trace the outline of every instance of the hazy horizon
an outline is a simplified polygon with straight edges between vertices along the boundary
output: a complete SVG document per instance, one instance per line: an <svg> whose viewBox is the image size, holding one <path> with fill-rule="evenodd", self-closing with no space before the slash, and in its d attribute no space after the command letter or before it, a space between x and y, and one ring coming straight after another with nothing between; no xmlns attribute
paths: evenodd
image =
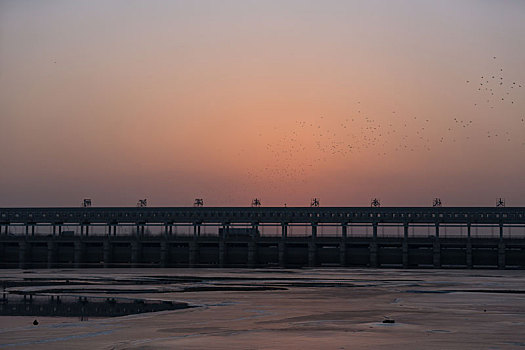
<svg viewBox="0 0 525 350"><path fill-rule="evenodd" d="M369 206L371 198L379 197L382 206L431 206L433 197L440 197L444 206L495 206L497 198L505 197L507 206L525 206L525 2L515 1L220 1L35 1L0 1L0 207L43 206L79 206L83 198L92 198L94 206L134 206L139 198L147 198L149 206L192 206L194 198L203 198L205 206L248 206L253 198L260 198L263 206L308 206L312 197L319 197L321 206Z"/></svg>

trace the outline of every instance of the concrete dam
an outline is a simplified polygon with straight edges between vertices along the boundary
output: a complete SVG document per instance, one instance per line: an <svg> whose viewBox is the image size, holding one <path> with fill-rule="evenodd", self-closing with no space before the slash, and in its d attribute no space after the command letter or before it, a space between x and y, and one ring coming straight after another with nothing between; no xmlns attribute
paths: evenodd
<svg viewBox="0 0 525 350"><path fill-rule="evenodd" d="M0 268L180 267L362 267L385 268L470 268L525 269L525 208L518 207L89 207L85 208L0 208Z"/></svg>

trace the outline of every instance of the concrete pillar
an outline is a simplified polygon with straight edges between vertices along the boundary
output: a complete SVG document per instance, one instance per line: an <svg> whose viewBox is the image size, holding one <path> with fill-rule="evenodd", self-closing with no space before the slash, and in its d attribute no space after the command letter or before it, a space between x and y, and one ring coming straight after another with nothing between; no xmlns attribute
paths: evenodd
<svg viewBox="0 0 525 350"><path fill-rule="evenodd" d="M136 226L136 236L139 237L140 235L140 226L138 223Z"/></svg>
<svg viewBox="0 0 525 350"><path fill-rule="evenodd" d="M173 224L170 224L169 227L169 235L172 236L173 234Z"/></svg>
<svg viewBox="0 0 525 350"><path fill-rule="evenodd" d="M439 223L435 223L435 236L433 244L433 267L436 268L441 268L441 252L440 248L439 231Z"/></svg>
<svg viewBox="0 0 525 350"><path fill-rule="evenodd" d="M318 229L317 223L312 223L311 232L312 230L311 241L308 242L308 267L312 267L316 266L317 262L317 248L316 244L317 232L317 227Z"/></svg>
<svg viewBox="0 0 525 350"><path fill-rule="evenodd" d="M31 235L34 236L35 234L35 224L32 224L31 227Z"/></svg>
<svg viewBox="0 0 525 350"><path fill-rule="evenodd" d="M53 241L48 241L47 244L47 268L53 268L55 265L56 253L57 248L56 247L56 243Z"/></svg>
<svg viewBox="0 0 525 350"><path fill-rule="evenodd" d="M80 234L82 237L84 234L84 226L82 223L80 226L80 231L81 229Z"/></svg>
<svg viewBox="0 0 525 350"><path fill-rule="evenodd" d="M287 237L287 231L288 225L286 223L282 223L284 224L281 224L281 237L282 239L286 239Z"/></svg>
<svg viewBox="0 0 525 350"><path fill-rule="evenodd" d="M466 254L466 264L468 269L472 269L473 267L472 252L471 233L471 225L469 222L467 225L467 235Z"/></svg>
<svg viewBox="0 0 525 350"><path fill-rule="evenodd" d="M74 242L74 268L78 268L82 267L83 260L84 254L84 246L83 242L77 240L77 241Z"/></svg>
<svg viewBox="0 0 525 350"><path fill-rule="evenodd" d="M89 236L89 231L90 225L88 224L86 224L85 228L86 226L85 233L86 237Z"/></svg>
<svg viewBox="0 0 525 350"><path fill-rule="evenodd" d="M499 239L502 240L503 240L503 224L500 224L499 227Z"/></svg>
<svg viewBox="0 0 525 350"><path fill-rule="evenodd" d="M377 251L378 250L377 246L377 242L374 240L370 242L369 247L370 263L370 267L375 268L379 267L378 266Z"/></svg>
<svg viewBox="0 0 525 350"><path fill-rule="evenodd" d="M195 223L194 222L193 229L193 235L195 239L199 236L200 226L199 224ZM226 226L223 226L223 235L224 233L224 227Z"/></svg>
<svg viewBox="0 0 525 350"><path fill-rule="evenodd" d="M505 269L506 265L506 249L505 244L503 240L500 240L498 244L498 268L501 269Z"/></svg>
<svg viewBox="0 0 525 350"><path fill-rule="evenodd" d="M169 236L169 227L167 223L166 223L164 227L164 235L165 237Z"/></svg>
<svg viewBox="0 0 525 350"><path fill-rule="evenodd" d="M52 229L52 235L55 236L56 236L56 225L53 224Z"/></svg>
<svg viewBox="0 0 525 350"><path fill-rule="evenodd" d="M226 249L227 249L226 245L226 241L223 239L222 238L219 242L219 267L221 267L222 268L226 266Z"/></svg>
<svg viewBox="0 0 525 350"><path fill-rule="evenodd" d="M466 264L468 269L472 269L473 268L472 249L472 244L470 239L467 240L466 249Z"/></svg>
<svg viewBox="0 0 525 350"><path fill-rule="evenodd" d="M311 267L315 267L317 264L317 246L315 240L313 240L308 242L308 266Z"/></svg>
<svg viewBox="0 0 525 350"><path fill-rule="evenodd" d="M59 224L58 227L58 232L59 236L62 235L62 224Z"/></svg>
<svg viewBox="0 0 525 350"><path fill-rule="evenodd" d="M140 242L136 240L133 240L131 243L131 267L134 268L138 267L139 262L140 258L140 251L141 247L140 246Z"/></svg>
<svg viewBox="0 0 525 350"><path fill-rule="evenodd" d="M166 240L162 240L160 244L160 267L167 267L168 263L169 253L169 246L167 241Z"/></svg>
<svg viewBox="0 0 525 350"><path fill-rule="evenodd" d="M111 243L109 239L104 239L103 244L103 264L104 268L108 268L110 266L111 262L112 254L112 250Z"/></svg>
<svg viewBox="0 0 525 350"><path fill-rule="evenodd" d="M409 225L408 223L404 223L403 228L403 233L402 254L402 264L403 268L408 268L409 266L409 252L408 239Z"/></svg>
<svg viewBox="0 0 525 350"><path fill-rule="evenodd" d="M256 224L252 224L252 228L251 239L249 243L248 244L248 258L247 256L248 263L248 267L252 268L256 266L257 264L257 243L258 237L257 233L258 229L258 225Z"/></svg>
<svg viewBox="0 0 525 350"><path fill-rule="evenodd" d="M369 246L369 259L370 267L371 267L375 268L379 266L378 260L378 256L377 235L377 223L373 222L373 235L372 240Z"/></svg>
<svg viewBox="0 0 525 350"><path fill-rule="evenodd" d="M248 267L253 268L256 266L257 256L257 244L255 239L253 239L249 242L248 243L248 254L247 258L248 262Z"/></svg>
<svg viewBox="0 0 525 350"><path fill-rule="evenodd" d="M25 235L26 237L29 236L29 225L26 224L25 227Z"/></svg>
<svg viewBox="0 0 525 350"><path fill-rule="evenodd" d="M347 235L347 224L343 223L341 229L342 229L342 233L341 240L339 247L339 255L340 265L343 266L347 266L347 251L346 247Z"/></svg>
<svg viewBox="0 0 525 350"><path fill-rule="evenodd" d="M198 265L199 261L198 256L199 250L198 241L194 240L189 242L189 267L193 268L194 267Z"/></svg>
<svg viewBox="0 0 525 350"><path fill-rule="evenodd" d="M144 237L145 235L145 224L142 224L141 227L141 237Z"/></svg>
<svg viewBox="0 0 525 350"><path fill-rule="evenodd" d="M281 228L281 239L278 244L278 256L279 266L282 267L286 267L286 247L287 229L287 225L286 223L282 223Z"/></svg>
<svg viewBox="0 0 525 350"><path fill-rule="evenodd" d="M27 260L27 243L24 241L20 241L18 244L19 251L18 258L18 267L19 269L23 269L26 268Z"/></svg>
<svg viewBox="0 0 525 350"><path fill-rule="evenodd" d="M223 224L222 233L222 234L219 238L219 267L225 267L227 262L226 261L226 254L227 254L226 250L227 248L226 241L229 234L229 224ZM196 234L197 234L195 230L195 238L197 237Z"/></svg>
<svg viewBox="0 0 525 350"><path fill-rule="evenodd" d="M286 267L286 243L284 239L281 239L278 243L278 254L279 266L283 268Z"/></svg>

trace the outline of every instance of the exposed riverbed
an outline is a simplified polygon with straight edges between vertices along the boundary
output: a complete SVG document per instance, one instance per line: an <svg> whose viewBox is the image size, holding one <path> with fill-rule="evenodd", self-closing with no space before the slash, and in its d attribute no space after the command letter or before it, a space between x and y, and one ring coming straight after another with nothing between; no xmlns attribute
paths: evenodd
<svg viewBox="0 0 525 350"><path fill-rule="evenodd" d="M192 306L191 308L114 317L91 317L86 320L75 317L23 316L0 316L0 348L39 349L231 349L294 349L298 348L325 349L401 349L414 348L451 349L492 349L525 348L525 272L521 271L324 269L285 270L205 269L98 269L94 270L4 270L1 279L10 296L34 295L97 299L118 298L144 300L148 303L163 302ZM39 325L32 325L36 318Z"/></svg>

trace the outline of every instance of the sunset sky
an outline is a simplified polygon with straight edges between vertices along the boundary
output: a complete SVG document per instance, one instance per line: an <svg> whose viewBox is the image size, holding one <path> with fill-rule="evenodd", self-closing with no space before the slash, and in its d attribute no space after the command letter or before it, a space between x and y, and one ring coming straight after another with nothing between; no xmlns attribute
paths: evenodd
<svg viewBox="0 0 525 350"><path fill-rule="evenodd" d="M505 197L508 206L525 206L525 1L304 1L68 1L0 1L0 206L79 206L83 198L92 198L94 206L134 206L139 198L147 198L151 206L190 206L195 198L203 198L206 206L245 206L258 196L264 206L308 206L312 197L320 198L321 206L370 206L370 198L379 197L383 206L428 206L438 196L445 206L494 206L498 197Z"/></svg>

